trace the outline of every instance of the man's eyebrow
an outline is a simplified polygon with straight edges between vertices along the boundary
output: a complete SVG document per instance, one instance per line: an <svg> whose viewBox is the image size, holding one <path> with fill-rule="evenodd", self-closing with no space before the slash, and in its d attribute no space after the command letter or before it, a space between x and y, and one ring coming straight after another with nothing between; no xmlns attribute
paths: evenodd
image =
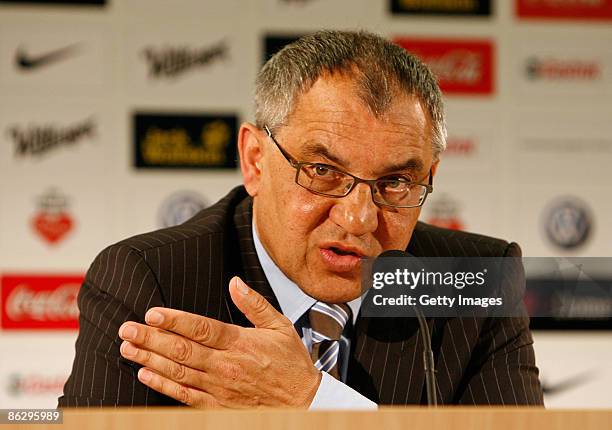
<svg viewBox="0 0 612 430"><path fill-rule="evenodd" d="M325 158L341 166L345 167L349 164L346 161L330 152L328 148L324 145L320 143L316 142L307 142L302 146L301 155L306 159L312 157L317 157L317 156Z"/></svg>
<svg viewBox="0 0 612 430"><path fill-rule="evenodd" d="M399 163L390 165L384 168L381 173L384 175L385 174L405 171L420 172L424 169L424 165L423 161L419 158L411 158L404 162Z"/></svg>
<svg viewBox="0 0 612 430"><path fill-rule="evenodd" d="M306 159L319 156L327 159L335 163L340 166L345 167L349 165L346 161L332 153L329 150L325 145L317 142L307 142L302 147L301 155ZM381 170L381 176L392 173L397 172L411 171L412 172L421 172L424 168L424 162L419 158L409 158L407 161L387 166Z"/></svg>

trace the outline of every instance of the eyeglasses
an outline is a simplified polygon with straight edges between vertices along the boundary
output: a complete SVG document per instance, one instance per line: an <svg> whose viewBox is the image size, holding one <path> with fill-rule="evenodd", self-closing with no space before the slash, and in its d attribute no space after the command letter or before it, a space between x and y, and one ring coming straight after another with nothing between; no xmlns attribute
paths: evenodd
<svg viewBox="0 0 612 430"><path fill-rule="evenodd" d="M373 200L377 204L397 208L412 208L422 206L429 193L433 192L431 168L428 174L429 180L427 184L412 182L402 177L386 177L373 180L367 180L336 169L326 164L305 162L298 161L284 150L276 140L266 124L264 130L291 166L296 169L295 183L317 195L337 198L346 196L360 183L364 183L370 186Z"/></svg>

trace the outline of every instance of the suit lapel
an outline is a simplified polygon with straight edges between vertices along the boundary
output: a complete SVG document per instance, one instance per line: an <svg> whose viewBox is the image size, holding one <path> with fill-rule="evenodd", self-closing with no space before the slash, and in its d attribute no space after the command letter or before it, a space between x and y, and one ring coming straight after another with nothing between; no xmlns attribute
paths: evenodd
<svg viewBox="0 0 612 430"><path fill-rule="evenodd" d="M245 283L260 294L276 309L281 312L280 305L269 284L257 256L253 240L252 229L252 197L247 197L236 206L236 208L233 219L235 230L235 236L227 240L235 242L230 244L232 250L230 253L230 264L235 274L241 277ZM236 307L233 303L228 293L226 299L233 323L245 326L253 326Z"/></svg>

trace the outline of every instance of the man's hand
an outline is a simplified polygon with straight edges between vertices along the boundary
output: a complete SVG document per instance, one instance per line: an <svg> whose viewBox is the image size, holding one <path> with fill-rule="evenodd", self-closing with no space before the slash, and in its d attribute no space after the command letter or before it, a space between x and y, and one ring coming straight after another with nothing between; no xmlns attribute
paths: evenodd
<svg viewBox="0 0 612 430"><path fill-rule="evenodd" d="M144 317L148 325L128 321L119 328L119 335L124 341L121 346L121 353L125 358L143 365L138 374L139 381L157 391L188 405L199 407L227 407L234 408L260 406L280 406L309 407L320 383L321 374L313 365L308 353L292 324L287 318L278 312L258 293L246 286L243 281L236 277L230 281L230 294L234 303L255 327L245 328L197 315L167 308L151 308Z"/></svg>

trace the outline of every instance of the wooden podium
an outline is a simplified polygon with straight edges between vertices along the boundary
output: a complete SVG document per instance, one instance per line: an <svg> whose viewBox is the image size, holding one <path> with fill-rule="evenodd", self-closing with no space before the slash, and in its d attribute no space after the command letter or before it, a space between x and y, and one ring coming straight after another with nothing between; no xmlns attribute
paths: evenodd
<svg viewBox="0 0 612 430"><path fill-rule="evenodd" d="M205 430L210 429L271 430L292 429L307 430L342 429L361 430L390 430L448 429L543 430L556 429L601 430L612 429L612 410L546 410L542 408L507 407L442 407L434 409L424 407L394 408L388 407L375 411L328 411L314 412L294 410L258 410L226 411L220 410L206 411L184 408L64 409L63 425L20 425L15 427L20 429L29 428L40 430L44 428L111 430L118 429L141 430Z"/></svg>

